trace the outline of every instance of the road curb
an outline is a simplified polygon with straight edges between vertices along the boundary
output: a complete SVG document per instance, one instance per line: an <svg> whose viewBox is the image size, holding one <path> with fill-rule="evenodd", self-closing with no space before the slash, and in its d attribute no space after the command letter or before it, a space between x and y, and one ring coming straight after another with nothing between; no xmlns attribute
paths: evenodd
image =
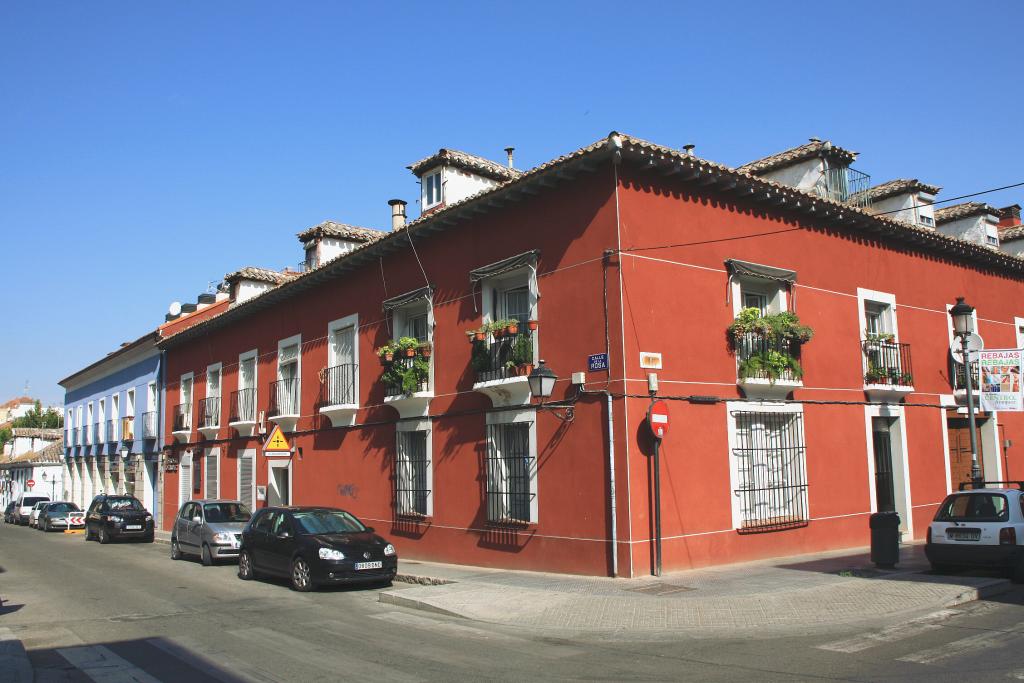
<svg viewBox="0 0 1024 683"><path fill-rule="evenodd" d="M445 585L457 582L452 580L444 578L400 573L394 577L394 581L412 584L425 585Z"/></svg>
<svg viewBox="0 0 1024 683"><path fill-rule="evenodd" d="M956 595L943 606L948 608L965 604L974 601L983 600L1003 594L1015 588L1013 582L1007 579L993 579L992 581L977 587L967 589Z"/></svg>
<svg viewBox="0 0 1024 683"><path fill-rule="evenodd" d="M400 592L382 592L378 594L378 602L391 605L424 611L464 619L468 618L464 615L456 612L432 605L423 601L411 598L403 597Z"/></svg>
<svg viewBox="0 0 1024 683"><path fill-rule="evenodd" d="M34 671L28 656L20 639L14 637L12 631L8 628L0 628L0 683L32 683L34 679Z"/></svg>

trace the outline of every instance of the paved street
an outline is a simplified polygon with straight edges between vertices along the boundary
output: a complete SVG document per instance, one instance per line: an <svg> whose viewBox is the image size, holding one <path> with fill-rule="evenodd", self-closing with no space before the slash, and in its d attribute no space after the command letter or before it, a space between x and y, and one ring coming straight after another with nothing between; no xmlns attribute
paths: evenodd
<svg viewBox="0 0 1024 683"><path fill-rule="evenodd" d="M1017 589L987 601L854 625L817 625L781 631L766 629L738 638L726 633L665 632L645 638L632 633L617 639L606 634L569 636L564 629L501 626L379 603L380 589L336 589L309 595L295 594L282 583L239 581L230 565L206 568L194 561L171 562L165 545L85 543L80 535L47 534L3 524L0 528L0 644L18 638L27 650L38 681L262 681L538 679L751 681L870 680L946 681L1024 678L1024 664L1017 655L1024 642L1024 591ZM9 671L0 671L0 680L19 680Z"/></svg>

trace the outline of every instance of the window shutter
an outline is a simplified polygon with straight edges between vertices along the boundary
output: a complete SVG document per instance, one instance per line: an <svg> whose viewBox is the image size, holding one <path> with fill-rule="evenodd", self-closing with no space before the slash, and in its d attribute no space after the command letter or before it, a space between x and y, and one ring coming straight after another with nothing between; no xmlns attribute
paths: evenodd
<svg viewBox="0 0 1024 683"><path fill-rule="evenodd" d="M250 453L241 455L240 463L239 484L239 500L248 505L252 509L255 505L254 499L253 474L253 454Z"/></svg>
<svg viewBox="0 0 1024 683"><path fill-rule="evenodd" d="M192 456L189 454L183 454L180 460L179 469L179 506L185 502L191 499L192 486L191 469L191 464Z"/></svg>
<svg viewBox="0 0 1024 683"><path fill-rule="evenodd" d="M218 498L219 460L219 453L213 452L206 455L206 498L210 499L214 499Z"/></svg>

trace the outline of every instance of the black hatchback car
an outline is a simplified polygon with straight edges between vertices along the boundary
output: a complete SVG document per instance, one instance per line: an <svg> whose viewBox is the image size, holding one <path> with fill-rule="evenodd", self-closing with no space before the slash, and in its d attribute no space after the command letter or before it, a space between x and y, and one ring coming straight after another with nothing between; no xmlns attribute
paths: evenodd
<svg viewBox="0 0 1024 683"><path fill-rule="evenodd" d="M86 542L96 537L102 545L115 538L134 538L149 542L154 541L154 519L137 498L127 495L98 495L91 503L85 517L85 536Z"/></svg>
<svg viewBox="0 0 1024 683"><path fill-rule="evenodd" d="M340 509L320 507L273 507L258 510L242 532L238 576L247 581L261 573L290 578L293 590L310 591L320 585L351 583L375 583L390 584L397 572L397 554L393 545L366 526L352 514Z"/></svg>

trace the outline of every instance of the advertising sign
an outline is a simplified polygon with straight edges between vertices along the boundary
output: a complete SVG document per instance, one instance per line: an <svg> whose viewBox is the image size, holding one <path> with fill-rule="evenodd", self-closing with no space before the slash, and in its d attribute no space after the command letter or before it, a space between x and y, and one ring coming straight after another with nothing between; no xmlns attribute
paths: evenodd
<svg viewBox="0 0 1024 683"><path fill-rule="evenodd" d="M1022 361L1024 363L1024 350L1020 349L996 349L978 351L978 360L981 384L980 409L986 411L1024 411L1024 400L1021 389Z"/></svg>

